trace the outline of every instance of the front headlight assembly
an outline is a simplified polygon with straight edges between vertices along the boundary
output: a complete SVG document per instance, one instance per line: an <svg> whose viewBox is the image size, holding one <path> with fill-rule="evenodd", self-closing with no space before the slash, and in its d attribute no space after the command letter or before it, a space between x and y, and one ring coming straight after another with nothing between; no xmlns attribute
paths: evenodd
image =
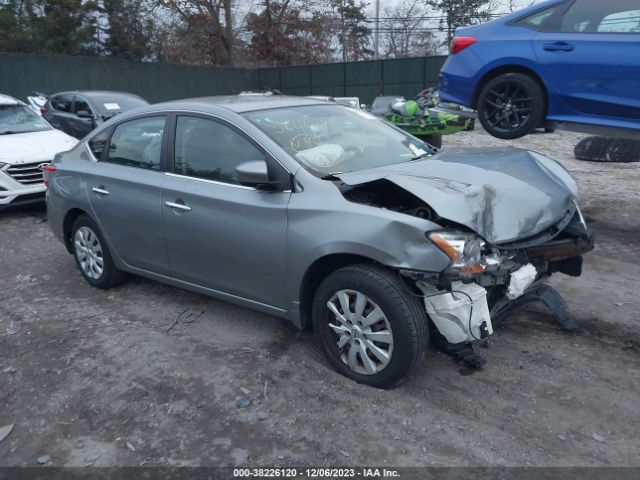
<svg viewBox="0 0 640 480"><path fill-rule="evenodd" d="M485 246L484 240L475 234L455 231L439 231L426 234L428 238L432 242L450 258L451 262L446 272L461 274L463 276L469 276L483 273L488 267L487 259L483 255L483 250Z"/></svg>

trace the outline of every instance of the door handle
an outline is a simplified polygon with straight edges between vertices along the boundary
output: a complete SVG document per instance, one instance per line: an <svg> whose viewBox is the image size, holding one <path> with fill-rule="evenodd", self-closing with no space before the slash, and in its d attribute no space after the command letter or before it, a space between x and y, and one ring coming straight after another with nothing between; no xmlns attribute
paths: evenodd
<svg viewBox="0 0 640 480"><path fill-rule="evenodd" d="M554 52L569 52L573 51L575 47L569 43L563 42L556 42L552 43L544 44L543 48L545 51Z"/></svg>
<svg viewBox="0 0 640 480"><path fill-rule="evenodd" d="M165 202L165 206L179 210L184 211L191 211L191 207L188 206L182 203L178 203L170 202L166 201L168 202Z"/></svg>
<svg viewBox="0 0 640 480"><path fill-rule="evenodd" d="M105 187L100 186L102 187L94 187L93 186L92 191L100 195L108 195L111 193L103 188Z"/></svg>

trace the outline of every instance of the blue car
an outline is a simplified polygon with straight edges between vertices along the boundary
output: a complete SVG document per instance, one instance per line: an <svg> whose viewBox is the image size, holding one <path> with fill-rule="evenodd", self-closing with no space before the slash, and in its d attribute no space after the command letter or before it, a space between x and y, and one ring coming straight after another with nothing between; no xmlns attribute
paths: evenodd
<svg viewBox="0 0 640 480"><path fill-rule="evenodd" d="M570 129L585 131L620 129L626 133L640 134L640 0L549 0L483 24L457 29L450 47L450 54L440 73L440 94L443 101L457 103L477 110L480 122L491 135L505 139L518 138L541 126L566 123Z"/></svg>

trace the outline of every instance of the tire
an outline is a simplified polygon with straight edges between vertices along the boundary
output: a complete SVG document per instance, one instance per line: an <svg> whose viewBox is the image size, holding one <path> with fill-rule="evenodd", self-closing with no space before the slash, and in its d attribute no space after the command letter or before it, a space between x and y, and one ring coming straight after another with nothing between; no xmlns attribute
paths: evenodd
<svg viewBox="0 0 640 480"><path fill-rule="evenodd" d="M491 80L483 87L479 95L477 104L478 116L483 128L492 136L503 139L515 139L526 135L534 130L543 120L545 109L545 95L539 84L528 75L520 73L505 73Z"/></svg>
<svg viewBox="0 0 640 480"><path fill-rule="evenodd" d="M611 162L636 162L640 161L640 141L631 139L613 138L590 136L580 141L574 148L574 155L577 159L590 161Z"/></svg>
<svg viewBox="0 0 640 480"><path fill-rule="evenodd" d="M421 360L428 345L428 326L425 308L417 295L412 293L396 274L377 266L360 264L345 267L330 274L319 286L314 297L312 315L315 336L327 359L339 373L360 383L383 389L392 388L407 378ZM350 322L346 322L344 304L348 304L347 308L353 316ZM367 328L366 321L371 314L379 320ZM343 316L344 322L339 321L334 311ZM371 345L387 355L374 354L375 349ZM336 307L333 311L328 307L329 301ZM339 334L329 324L346 333ZM363 308L359 317L357 313L360 304ZM354 352L352 366L350 366L352 348ZM382 315L374 313L377 307ZM365 348L364 357L361 346Z"/></svg>
<svg viewBox="0 0 640 480"><path fill-rule="evenodd" d="M99 289L109 289L122 283L125 278L124 273L116 269L113 260L103 236L94 221L85 214L81 214L74 222L71 229L71 243L73 247L73 253L76 264L82 275L89 284ZM99 267L102 262L102 268Z"/></svg>
<svg viewBox="0 0 640 480"><path fill-rule="evenodd" d="M434 147L439 149L442 148L442 135L435 134L433 135L419 135L418 138L423 141Z"/></svg>

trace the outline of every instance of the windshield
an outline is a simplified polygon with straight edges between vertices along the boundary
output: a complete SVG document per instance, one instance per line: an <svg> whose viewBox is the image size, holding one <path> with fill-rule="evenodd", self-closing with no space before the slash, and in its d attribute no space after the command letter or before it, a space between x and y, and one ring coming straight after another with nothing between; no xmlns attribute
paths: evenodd
<svg viewBox="0 0 640 480"><path fill-rule="evenodd" d="M244 114L245 117L263 131L304 166L310 170L323 176L350 172L384 166L410 161L433 152L430 147L418 139L407 134L369 113L338 105L315 105L257 111Z"/></svg>
<svg viewBox="0 0 640 480"><path fill-rule="evenodd" d="M12 105L0 105L0 135L41 131L50 130L52 127L31 109L25 105L16 104Z"/></svg>
<svg viewBox="0 0 640 480"><path fill-rule="evenodd" d="M139 107L149 105L146 101L141 98L133 96L129 97L117 96L119 97L90 97L94 104L100 115L106 115L118 113Z"/></svg>

